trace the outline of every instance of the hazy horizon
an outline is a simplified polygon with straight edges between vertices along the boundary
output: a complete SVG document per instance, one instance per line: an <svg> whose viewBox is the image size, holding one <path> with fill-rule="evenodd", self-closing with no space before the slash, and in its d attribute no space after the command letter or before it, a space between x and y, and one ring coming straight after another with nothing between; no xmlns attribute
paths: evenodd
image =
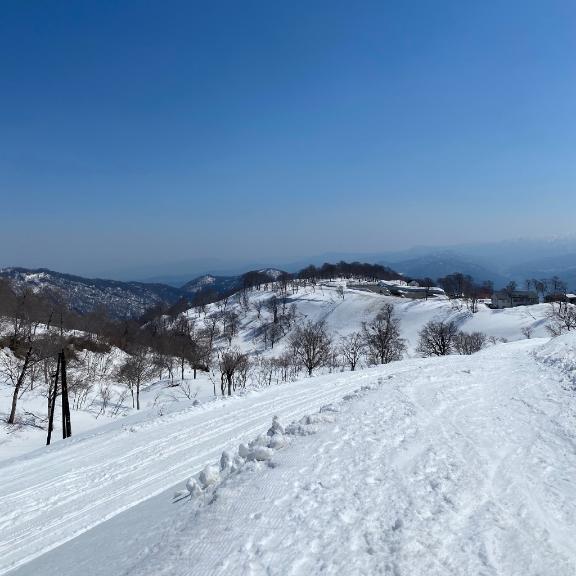
<svg viewBox="0 0 576 576"><path fill-rule="evenodd" d="M240 259L208 258L152 261L138 265L130 265L120 268L99 268L89 260L76 267L66 267L54 266L43 260L42 263L0 261L0 269L14 267L33 269L43 268L62 273L86 277L128 281L159 282L178 285L203 274L228 275L237 275L250 270L270 267L283 269L290 272L295 272L310 264L319 265L325 262L336 262L340 260L387 264L393 267L395 262L423 256L449 254L467 259L472 263L483 263L495 270L502 266L515 261L526 262L537 260L539 256L548 257L555 255L576 255L576 234L550 236L509 238L498 241L444 245L436 245L414 244L401 247L397 250L363 251L338 251L312 252L292 258L260 258L249 254Z"/></svg>

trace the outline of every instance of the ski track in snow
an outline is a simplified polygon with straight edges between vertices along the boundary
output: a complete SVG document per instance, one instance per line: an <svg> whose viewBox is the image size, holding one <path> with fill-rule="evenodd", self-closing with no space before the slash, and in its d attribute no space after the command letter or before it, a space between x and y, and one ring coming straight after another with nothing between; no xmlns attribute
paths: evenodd
<svg viewBox="0 0 576 576"><path fill-rule="evenodd" d="M181 481L200 470L206 462L218 459L222 450L251 438L265 428L275 414L289 420L299 417L345 394L373 376L369 371L353 375L322 377L293 384L274 387L262 393L249 396L207 412L191 411L147 426L137 427L135 432L112 430L107 434L101 433L92 438L82 439L56 451L37 452L22 459L11 460L1 466L0 503L0 574L23 563L71 539L94 526Z"/></svg>
<svg viewBox="0 0 576 576"><path fill-rule="evenodd" d="M214 502L195 515L184 510L163 529L163 535L123 573L143 575L237 574L270 575L346 574L439 575L573 576L576 572L576 490L574 483L576 434L574 402L557 377L512 345L495 359L486 356L437 360L385 380L381 388L350 404L323 433L302 439L276 457L277 466L255 478L245 473L224 483Z"/></svg>
<svg viewBox="0 0 576 576"><path fill-rule="evenodd" d="M397 576L574 576L576 572L576 415L574 391L568 388L570 376L537 360L532 353L542 342L527 341L492 348L473 356L407 361L361 372L326 376L272 388L210 412L187 412L120 436L109 434L67 446L58 459L41 455L13 461L2 471L0 529L9 539L2 538L0 554L3 569L20 564L19 575L74 575L81 565L83 575L240 575L381 574ZM153 496L200 470L204 465L218 461L221 451L265 431L276 413L284 424L340 399L366 384L375 389L345 400L333 423L320 424L316 435L296 438L290 445L274 454L274 467L260 465L227 478L217 489L212 500L194 508L189 501L179 502L166 511ZM128 519L149 518L130 530L114 520L96 528L98 542L121 541L121 546L95 548L89 527L138 503L148 514L128 514ZM27 563L33 558L80 533L78 538Z"/></svg>

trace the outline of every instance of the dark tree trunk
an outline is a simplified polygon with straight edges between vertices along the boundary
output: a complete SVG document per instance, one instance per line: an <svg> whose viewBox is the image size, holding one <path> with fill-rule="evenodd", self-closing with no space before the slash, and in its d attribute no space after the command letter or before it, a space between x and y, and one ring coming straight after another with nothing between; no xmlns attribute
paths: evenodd
<svg viewBox="0 0 576 576"><path fill-rule="evenodd" d="M29 347L27 351L22 369L17 381L14 392L12 400L11 412L8 420L8 424L14 424L16 415L17 402L19 395L20 390L24 381L30 358L32 351L32 347Z"/></svg>

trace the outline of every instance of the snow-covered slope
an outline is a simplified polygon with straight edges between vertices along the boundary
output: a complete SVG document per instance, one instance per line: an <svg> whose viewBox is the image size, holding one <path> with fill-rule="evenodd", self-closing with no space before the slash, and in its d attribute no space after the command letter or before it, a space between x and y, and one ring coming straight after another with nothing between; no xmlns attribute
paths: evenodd
<svg viewBox="0 0 576 576"><path fill-rule="evenodd" d="M101 307L105 308L111 316L120 318L141 316L148 309L160 304L173 304L186 295L181 290L164 284L150 284L138 282L125 282L101 279L91 279L52 271L45 269L32 270L21 268L5 268L0 270L0 277L9 278L17 288L28 288L38 293L48 293L53 294L66 303L69 308L80 313L86 313L96 310Z"/></svg>
<svg viewBox="0 0 576 576"><path fill-rule="evenodd" d="M461 301L451 301L445 298L438 298L427 300L414 300L351 289L346 289L343 298L337 293L336 282L331 285L321 285L314 288L308 287L288 296L287 305L295 308L297 322L323 320L330 336L336 341L339 337L361 329L362 323L372 320L386 303L393 304L401 325L401 333L408 343L408 356L414 356L420 330L429 320L455 320L462 330L469 332L478 331L496 339L517 340L527 338L522 332L522 328L531 328L533 337L547 337L546 325L549 306L545 304L494 311L483 304L478 305L478 312L472 314ZM241 319L240 328L232 343L245 351L274 355L281 353L288 341L290 330L272 350L265 348L263 340L257 336L258 328L267 320L267 312L262 310L260 319L252 307L246 313L241 309L238 298L232 297L229 309L235 310ZM251 292L251 303L260 300L266 301L275 294L271 291ZM210 305L208 313L218 310L216 305ZM195 312L191 310L188 315L195 318Z"/></svg>
<svg viewBox="0 0 576 576"><path fill-rule="evenodd" d="M358 372L328 375L287 384L212 405L208 410L191 407L154 419L148 413L126 421L120 435L115 425L3 464L0 470L0 572L20 564L15 574L69 575L149 574L355 574L572 576L576 571L576 485L573 480L576 465L576 407L570 362L556 366L542 359L576 344L573 335L549 342L540 339L497 345L473 356L409 360ZM328 404L331 418L305 420L293 429L309 436L291 435L287 446L274 452L271 464L249 463L214 489L171 505L171 495L189 476L218 461L222 450L237 450L238 444L266 431L275 413L285 425Z"/></svg>
<svg viewBox="0 0 576 576"><path fill-rule="evenodd" d="M453 303L443 299L416 301L354 290L346 290L342 299L334 287L318 286L314 289L308 288L288 297L288 305L296 308L296 320L292 326L296 326L306 320L325 320L328 331L336 345L339 337L361 329L363 322L371 320L385 303L393 303L401 323L401 333L408 343L407 357L415 357L419 331L430 319L456 319L463 330L484 332L496 339L516 340L525 338L521 328L532 328L534 337L546 335L545 325L549 305L542 305L504 310L493 310L481 305L477 314L470 314L462 304L455 308ZM0 422L0 461L44 445L47 414L46 386L38 386L33 390L26 390L19 401L20 417L29 424L16 429ZM110 413L114 412L117 418L132 412L129 395L117 405L125 386L113 383L111 371L101 382L88 372L78 375L83 380L91 382L92 389L83 406L77 406L72 415L74 433L95 428L111 420ZM263 322L270 322L270 313L263 309L258 317L253 305L258 301L267 301L274 292L257 290L250 293L251 306L246 313L242 310L238 296L231 298L228 309L236 311L241 319L238 332L231 344L252 354L257 353L265 357L278 356L285 350L289 341L291 329L271 349L257 333ZM188 369L185 382L176 381L181 387L173 387L169 381L152 381L143 386L141 402L144 408L156 408L167 403L173 403L191 396L202 402L213 398L214 380L219 380L219 375L199 372L197 380L191 380L192 374ZM13 390L13 386L0 380L0 416L8 416ZM110 408L102 414L102 391L112 393L109 399ZM204 312L190 311L190 315L195 319L199 328L203 326ZM113 350L108 359L115 366L124 355L118 350ZM254 387L257 379L256 365L248 379L248 388ZM225 337L216 340L217 347L226 348L228 343ZM208 306L207 314L218 311L218 304ZM107 358L94 358L90 365L97 360L106 363ZM217 370L217 362L213 361L213 369ZM58 428L54 437L60 437Z"/></svg>

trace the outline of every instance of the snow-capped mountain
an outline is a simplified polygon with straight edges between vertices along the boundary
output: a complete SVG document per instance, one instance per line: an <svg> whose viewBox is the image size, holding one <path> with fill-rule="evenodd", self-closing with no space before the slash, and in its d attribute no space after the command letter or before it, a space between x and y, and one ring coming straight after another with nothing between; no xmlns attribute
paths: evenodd
<svg viewBox="0 0 576 576"><path fill-rule="evenodd" d="M196 294L200 292L209 290L220 293L238 288L241 286L241 276L217 276L209 274L205 274L188 282L181 287L182 291L188 294Z"/></svg>
<svg viewBox="0 0 576 576"><path fill-rule="evenodd" d="M35 292L53 296L64 302L73 310L79 313L87 313L103 307L114 317L138 317L151 307L161 304L173 304L186 295L180 289L162 284L150 284L135 282L125 282L101 279L92 279L56 272L46 269L31 270L22 268L5 268L0 270L0 277L8 278L19 288L27 287Z"/></svg>
<svg viewBox="0 0 576 576"><path fill-rule="evenodd" d="M92 279L53 271L46 269L30 269L13 267L0 269L0 277L9 278L17 288L29 288L35 292L51 296L66 303L69 308L81 314L89 313L99 308L105 308L112 317L121 318L127 317L136 318L151 308L160 305L171 305L183 299L189 299L203 292L209 292L216 295L229 294L241 289L253 277L259 282L272 282L284 273L280 270L270 268L235 276L219 276L206 274L192 280L179 288L159 283L127 282L103 279Z"/></svg>
<svg viewBox="0 0 576 576"><path fill-rule="evenodd" d="M276 281L278 278L287 273L282 270L274 268L265 268L257 271L261 274L267 275Z"/></svg>
<svg viewBox="0 0 576 576"><path fill-rule="evenodd" d="M196 294L205 291L212 291L218 294L223 294L233 292L240 289L244 286L254 282L262 283L275 281L286 272L273 268L267 268L255 271L251 271L241 275L229 276L222 276L207 274L201 276L185 284L180 289L187 294Z"/></svg>

